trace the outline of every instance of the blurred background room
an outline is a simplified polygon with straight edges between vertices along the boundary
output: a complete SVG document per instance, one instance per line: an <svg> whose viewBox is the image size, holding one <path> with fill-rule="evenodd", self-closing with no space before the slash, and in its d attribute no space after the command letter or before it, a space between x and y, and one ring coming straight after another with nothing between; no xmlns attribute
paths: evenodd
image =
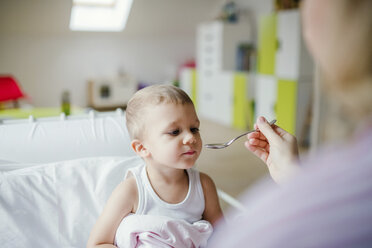
<svg viewBox="0 0 372 248"><path fill-rule="evenodd" d="M201 122L201 132L204 143L214 143L228 140L252 128L256 117L262 115L269 119L277 119L277 124L297 136L303 154L314 150L324 139L320 127L323 121L324 99L319 92L318 86L319 74L307 51L301 35L300 5L299 1L257 0L55 0L1 0L0 5L0 120L27 118L31 115L36 118L64 115L71 116L96 111L114 111L118 108L125 110L126 103L136 90L151 84L168 83L181 87L190 95L196 106ZM245 139L241 139L228 148L220 150L203 150L197 168L208 173L215 181L218 187L235 197L267 173L265 165L245 149L243 143Z"/></svg>

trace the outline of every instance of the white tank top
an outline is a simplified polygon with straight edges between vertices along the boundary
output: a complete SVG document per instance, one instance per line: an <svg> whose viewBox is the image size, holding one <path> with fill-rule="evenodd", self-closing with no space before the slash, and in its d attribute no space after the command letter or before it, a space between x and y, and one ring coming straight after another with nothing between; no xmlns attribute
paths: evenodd
<svg viewBox="0 0 372 248"><path fill-rule="evenodd" d="M134 177L135 177L138 191L138 206L135 214L146 215L159 215L179 219L183 219L191 223L193 223L202 219L202 215L204 211L205 205L203 190L201 185L199 173L197 170L191 168L186 170L188 174L189 182L189 187L188 192L185 198L181 203L171 204L164 201L156 194L151 185L146 172L146 168L145 164L142 164L134 168L129 169L126 174L125 178L127 178L130 171Z"/></svg>

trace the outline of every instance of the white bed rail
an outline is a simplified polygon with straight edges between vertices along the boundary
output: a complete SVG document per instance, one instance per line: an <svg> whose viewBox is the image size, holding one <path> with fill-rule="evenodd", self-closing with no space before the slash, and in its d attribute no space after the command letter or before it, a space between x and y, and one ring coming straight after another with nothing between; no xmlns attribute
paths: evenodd
<svg viewBox="0 0 372 248"><path fill-rule="evenodd" d="M217 189L218 197L227 203L232 207L233 207L238 210L242 212L244 212L246 209L243 204L241 204L238 200L227 193L221 190L222 189Z"/></svg>
<svg viewBox="0 0 372 248"><path fill-rule="evenodd" d="M112 112L107 112L99 113L92 111L83 115L66 116L62 114L58 117L36 118L31 116L27 119L4 120L0 126L0 160L4 160L16 162L31 163L52 162L60 160L67 160L85 157L100 156L136 156L130 147L130 140L129 135L125 126L125 116L123 110L119 110Z"/></svg>

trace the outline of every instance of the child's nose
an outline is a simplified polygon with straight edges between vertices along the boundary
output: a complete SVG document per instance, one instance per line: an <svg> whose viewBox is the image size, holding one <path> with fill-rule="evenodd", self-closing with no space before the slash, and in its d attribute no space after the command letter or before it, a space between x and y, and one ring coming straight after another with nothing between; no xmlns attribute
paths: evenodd
<svg viewBox="0 0 372 248"><path fill-rule="evenodd" d="M186 144L191 144L196 142L196 139L193 133L189 132L185 135L185 136L183 140L183 143Z"/></svg>

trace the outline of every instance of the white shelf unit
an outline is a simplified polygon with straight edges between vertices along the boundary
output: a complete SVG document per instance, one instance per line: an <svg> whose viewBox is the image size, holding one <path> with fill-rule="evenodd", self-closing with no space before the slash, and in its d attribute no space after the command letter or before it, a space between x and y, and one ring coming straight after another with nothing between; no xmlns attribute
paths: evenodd
<svg viewBox="0 0 372 248"><path fill-rule="evenodd" d="M201 116L228 126L234 126L234 113L236 113L236 98L241 96L236 95L237 88L249 90L248 85L241 85L242 75L237 76L236 67L236 57L239 44L246 44L251 42L249 25L245 23L238 23L232 24L219 21L212 21L214 22L204 23L198 26L197 33L197 95L198 111ZM247 92L245 98L249 99L249 92ZM249 82L247 74L246 84ZM240 84L236 82L240 80Z"/></svg>

